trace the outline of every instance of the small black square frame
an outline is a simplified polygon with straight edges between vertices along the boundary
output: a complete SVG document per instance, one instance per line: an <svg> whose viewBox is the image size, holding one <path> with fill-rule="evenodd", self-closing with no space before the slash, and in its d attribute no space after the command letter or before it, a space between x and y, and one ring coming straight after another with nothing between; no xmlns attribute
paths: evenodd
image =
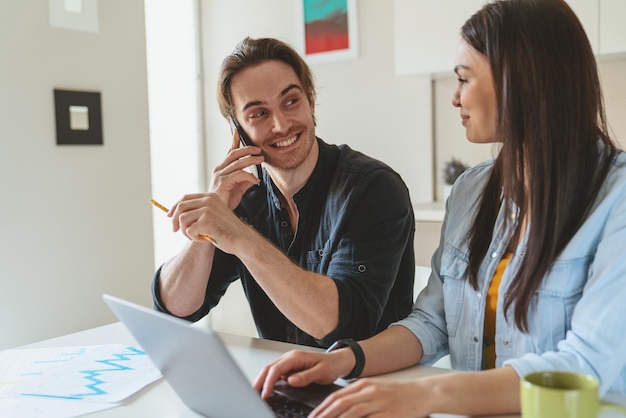
<svg viewBox="0 0 626 418"><path fill-rule="evenodd" d="M101 94L98 92L74 91L68 90L54 89L55 116L56 122L56 141L57 145L103 145L101 106ZM88 120L85 125L79 129L72 129L71 123L70 106L79 106L87 109Z"/></svg>

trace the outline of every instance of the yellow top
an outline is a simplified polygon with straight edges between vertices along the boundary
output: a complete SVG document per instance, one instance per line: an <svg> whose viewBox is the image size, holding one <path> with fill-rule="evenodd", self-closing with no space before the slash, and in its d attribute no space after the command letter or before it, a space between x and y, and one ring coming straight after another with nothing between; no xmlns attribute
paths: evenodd
<svg viewBox="0 0 626 418"><path fill-rule="evenodd" d="M513 254L507 252L500 261L496 269L488 290L487 294L484 321L484 337L483 358L487 369L495 368L495 362L496 358L495 347L496 317L496 313L498 298L498 290L505 270Z"/></svg>

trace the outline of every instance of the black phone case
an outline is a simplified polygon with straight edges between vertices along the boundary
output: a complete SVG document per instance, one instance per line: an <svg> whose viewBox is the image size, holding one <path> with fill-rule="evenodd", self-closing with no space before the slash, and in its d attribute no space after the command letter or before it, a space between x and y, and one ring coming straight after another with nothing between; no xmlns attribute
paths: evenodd
<svg viewBox="0 0 626 418"><path fill-rule="evenodd" d="M241 126L235 118L230 119L231 124L231 128L236 129L238 133L242 145L247 146L252 146L252 143L249 138L245 132L241 127ZM262 168L260 164L258 164L251 168L252 174L256 176L261 182L259 185L263 182L262 172Z"/></svg>

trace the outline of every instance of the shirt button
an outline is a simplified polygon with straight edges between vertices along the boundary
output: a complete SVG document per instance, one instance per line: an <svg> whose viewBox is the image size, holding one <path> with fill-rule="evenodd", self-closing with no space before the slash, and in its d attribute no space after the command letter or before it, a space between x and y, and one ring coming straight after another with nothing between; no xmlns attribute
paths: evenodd
<svg viewBox="0 0 626 418"><path fill-rule="evenodd" d="M366 266L361 264L359 266L358 264L357 270L362 273L366 271Z"/></svg>
<svg viewBox="0 0 626 418"><path fill-rule="evenodd" d="M287 221L283 221L280 223L281 227L286 228L288 226L288 222Z"/></svg>
<svg viewBox="0 0 626 418"><path fill-rule="evenodd" d="M491 255L492 258L496 258L498 254L498 253L494 251Z"/></svg>
<svg viewBox="0 0 626 418"><path fill-rule="evenodd" d="M478 338L479 337L475 336L474 335L473 340L476 344L478 342Z"/></svg>
<svg viewBox="0 0 626 418"><path fill-rule="evenodd" d="M510 217L512 218L510 219L514 219L518 216L517 215L516 213L511 213Z"/></svg>
<svg viewBox="0 0 626 418"><path fill-rule="evenodd" d="M477 298L479 299L483 298L482 297L481 293L477 293Z"/></svg>
<svg viewBox="0 0 626 418"><path fill-rule="evenodd" d="M322 249L318 250L318 254L319 256L323 256L324 255L324 251L325 250Z"/></svg>
<svg viewBox="0 0 626 418"><path fill-rule="evenodd" d="M509 340L505 339L503 341L503 345L508 346L509 344Z"/></svg>

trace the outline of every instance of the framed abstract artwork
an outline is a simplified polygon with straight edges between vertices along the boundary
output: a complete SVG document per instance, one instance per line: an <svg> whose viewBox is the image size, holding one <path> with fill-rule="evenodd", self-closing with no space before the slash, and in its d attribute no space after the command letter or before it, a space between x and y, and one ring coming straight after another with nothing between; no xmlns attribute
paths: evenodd
<svg viewBox="0 0 626 418"><path fill-rule="evenodd" d="M358 51L357 0L298 0L297 15L297 22L299 22L300 51L308 62L321 62L357 58Z"/></svg>

